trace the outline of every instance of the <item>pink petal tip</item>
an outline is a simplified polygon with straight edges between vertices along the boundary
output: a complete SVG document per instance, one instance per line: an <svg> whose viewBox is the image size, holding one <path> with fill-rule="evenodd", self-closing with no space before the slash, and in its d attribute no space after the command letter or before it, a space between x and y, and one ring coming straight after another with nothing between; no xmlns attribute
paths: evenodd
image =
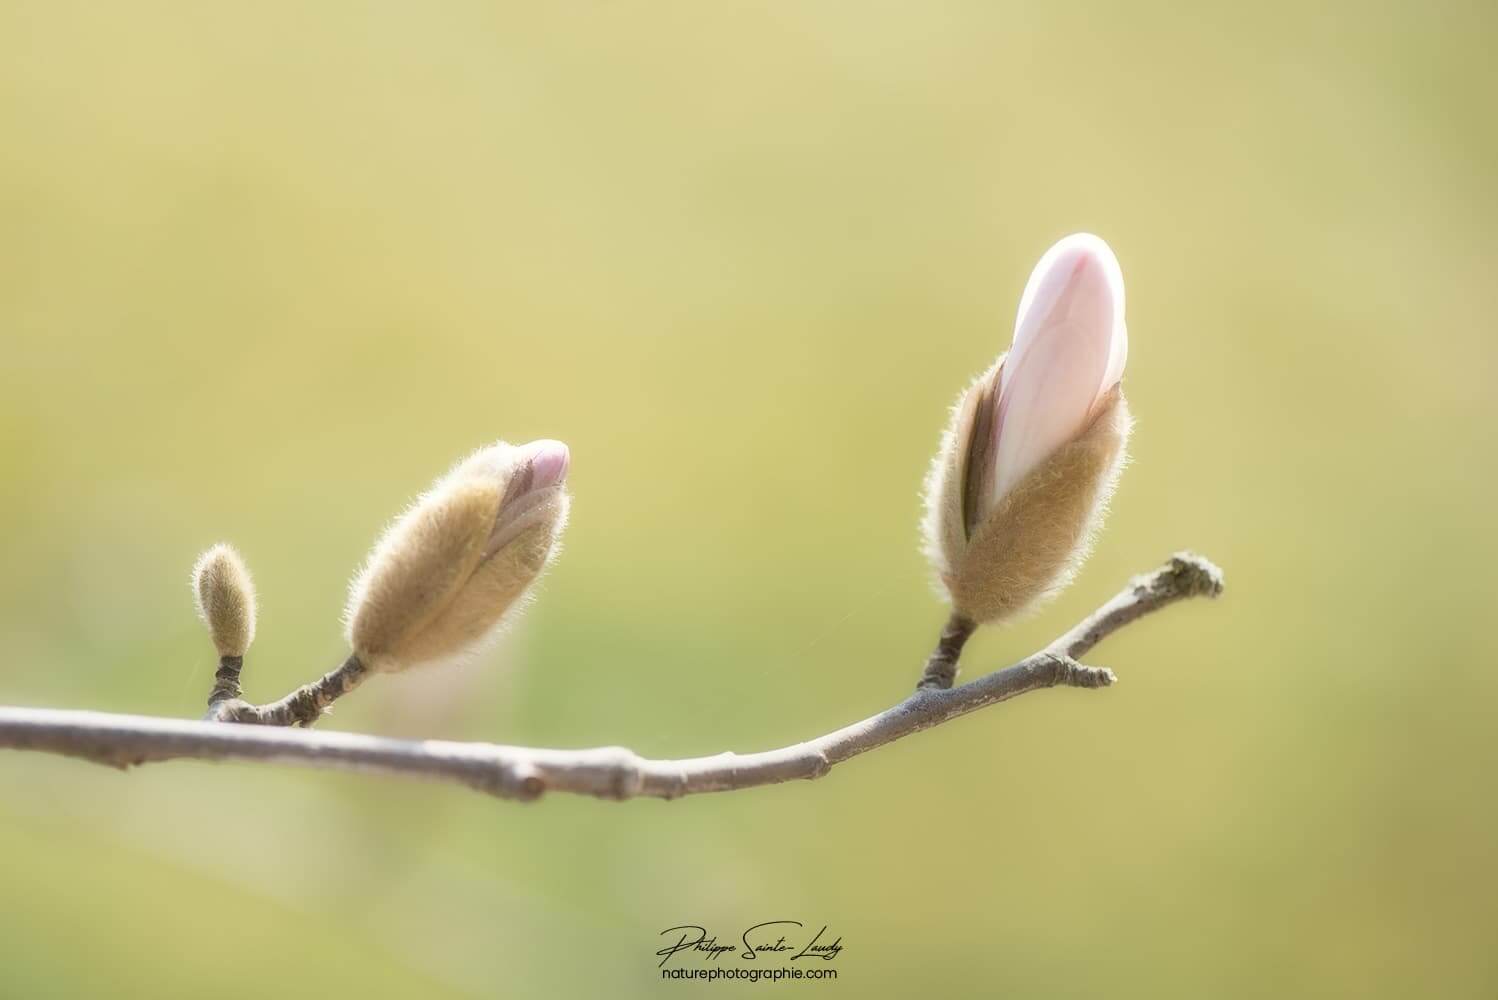
<svg viewBox="0 0 1498 1000"><path fill-rule="evenodd" d="M521 462L529 462L532 470L532 489L544 489L561 483L566 477L570 463L570 451L564 443L554 440L538 440L523 446L521 450Z"/></svg>

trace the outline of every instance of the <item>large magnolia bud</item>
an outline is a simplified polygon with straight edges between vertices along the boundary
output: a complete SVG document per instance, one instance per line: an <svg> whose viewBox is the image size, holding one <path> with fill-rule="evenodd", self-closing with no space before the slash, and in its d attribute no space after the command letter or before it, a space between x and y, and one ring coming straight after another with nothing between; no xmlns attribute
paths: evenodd
<svg viewBox="0 0 1498 1000"><path fill-rule="evenodd" d="M570 457L562 443L542 440L518 447L501 442L477 451L436 482L386 531L351 587L346 613L347 639L360 660L372 670L397 671L416 665L461 659L480 650L498 635L505 618L551 559L568 513L569 500L563 488Z"/></svg>
<svg viewBox="0 0 1498 1000"><path fill-rule="evenodd" d="M1120 386L1127 353L1123 280L1117 260L1101 238L1079 233L1061 240L1044 255L1031 275L1020 304L1012 349L971 385L958 402L928 478L924 527L929 555L958 615L980 625L1012 617L1063 588L1085 557L1122 467L1131 420Z"/></svg>

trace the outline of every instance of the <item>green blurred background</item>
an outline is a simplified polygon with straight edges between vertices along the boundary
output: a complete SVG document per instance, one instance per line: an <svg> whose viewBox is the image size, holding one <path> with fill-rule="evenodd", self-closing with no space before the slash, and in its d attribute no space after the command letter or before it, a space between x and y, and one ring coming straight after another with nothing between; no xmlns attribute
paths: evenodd
<svg viewBox="0 0 1498 1000"><path fill-rule="evenodd" d="M1033 650L1140 570L1189 545L1225 566L1229 595L1142 621L1091 655L1122 675L1116 690L1041 692L850 762L825 780L680 802L502 804L449 787L290 769L174 762L126 775L46 755L0 754L0 996L689 996L756 988L661 983L653 955L667 926L702 922L728 938L761 919L825 921L845 942L838 983L778 987L866 996L1498 996L1497 635L1493 615L1498 178L1498 11L1490 4L732 4L4 3L0 29L0 702L195 716L215 666L185 586L194 555L221 538L243 549L262 589L262 627L245 672L251 696L270 699L338 662L344 584L384 521L455 458L487 440L559 436L572 446L575 507L566 550L532 611L498 653L471 669L375 681L339 709L329 728L563 746L622 743L654 756L757 749L809 737L886 706L909 691L943 617L916 546L920 482L952 396L1005 346L1030 265L1056 237L1085 228L1111 241L1128 278L1135 455L1096 555L1072 591L1031 621L975 640L967 675Z"/></svg>

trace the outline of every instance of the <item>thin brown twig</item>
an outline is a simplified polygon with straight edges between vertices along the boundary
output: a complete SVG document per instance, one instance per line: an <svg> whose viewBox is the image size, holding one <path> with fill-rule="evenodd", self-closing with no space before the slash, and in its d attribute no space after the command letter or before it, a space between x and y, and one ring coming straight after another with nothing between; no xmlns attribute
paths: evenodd
<svg viewBox="0 0 1498 1000"><path fill-rule="evenodd" d="M1077 660L1105 637L1140 617L1187 597L1219 595L1223 587L1221 572L1203 557L1183 552L1162 567L1139 578L1055 642L1018 663L948 690L922 689L884 712L808 741L771 751L671 760L648 760L621 746L569 751L478 743L400 740L355 734L49 709L0 708L0 747L64 754L118 767L181 758L278 762L450 780L505 798L533 800L549 790L616 799L645 796L669 799L696 793L735 790L791 780L820 777L838 763L904 737L1027 692L1051 686L1106 687L1116 679L1110 670L1082 665Z"/></svg>
<svg viewBox="0 0 1498 1000"><path fill-rule="evenodd" d="M944 690L951 688L956 679L960 657L965 644L977 629L976 623L954 612L943 629L936 647L928 659L916 689Z"/></svg>
<svg viewBox="0 0 1498 1000"><path fill-rule="evenodd" d="M302 686L275 702L259 706L251 704L238 698L237 675L234 695L226 699L210 697L207 721L242 723L259 725L311 727L336 699L354 690L368 675L368 669L356 655L350 654L342 664L316 681Z"/></svg>

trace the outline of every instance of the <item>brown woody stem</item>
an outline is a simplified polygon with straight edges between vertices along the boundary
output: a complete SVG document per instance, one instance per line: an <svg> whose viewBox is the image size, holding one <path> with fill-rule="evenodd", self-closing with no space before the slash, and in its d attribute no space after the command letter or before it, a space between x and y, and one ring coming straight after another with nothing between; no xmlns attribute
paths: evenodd
<svg viewBox="0 0 1498 1000"><path fill-rule="evenodd" d="M928 659L922 677L917 686L917 690L945 690L952 687L958 672L958 663L964 646L977 629L977 624L954 612L944 627L936 647Z"/></svg>
<svg viewBox="0 0 1498 1000"><path fill-rule="evenodd" d="M369 671L356 654L351 654L342 665L313 682L302 686L275 702L260 706L253 705L236 697L216 702L210 701L210 721L231 722L262 725L311 727L336 699L352 691L367 677Z"/></svg>
<svg viewBox="0 0 1498 1000"><path fill-rule="evenodd" d="M670 799L690 794L737 790L791 780L818 778L845 760L1024 693L1054 686L1098 688L1113 684L1113 672L1077 662L1100 640L1140 617L1184 599L1221 593L1221 572L1203 557L1182 552L1154 571L1140 577L1064 635L1024 660L951 689L921 689L883 712L803 742L769 751L668 760L645 758L623 747L560 750L434 740L410 741L339 732L307 732L275 727L311 721L337 696L351 689L366 673L354 656L336 671L276 703L258 708L230 700L219 705L227 721L260 722L271 726L225 726L218 723L64 710L0 707L0 747L63 754L117 767L181 758L274 762L448 780L505 798L530 801L550 791L619 799L646 796Z"/></svg>
<svg viewBox="0 0 1498 1000"><path fill-rule="evenodd" d="M215 677L215 683L208 700L209 710L215 709L219 703L239 698L241 694L239 679L243 664L243 656L222 656Z"/></svg>

